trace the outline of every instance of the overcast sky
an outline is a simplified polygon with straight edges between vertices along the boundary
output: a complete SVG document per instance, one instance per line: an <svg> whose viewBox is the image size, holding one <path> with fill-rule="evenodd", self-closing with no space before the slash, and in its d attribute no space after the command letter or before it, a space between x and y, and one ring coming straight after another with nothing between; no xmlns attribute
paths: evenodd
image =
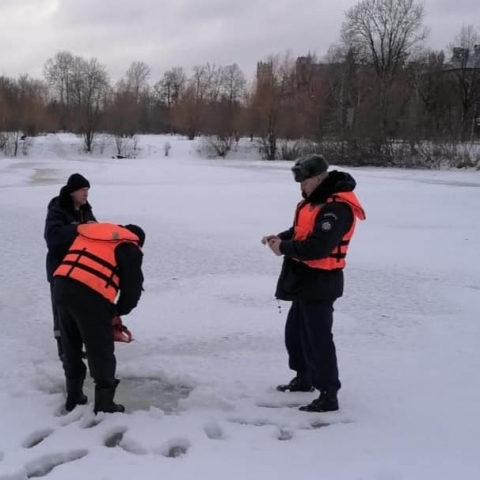
<svg viewBox="0 0 480 480"><path fill-rule="evenodd" d="M40 78L45 61L61 49L86 58L96 57L105 66L114 80L122 77L132 61L144 61L152 68L151 81L158 81L165 71L175 66L191 67L209 62L223 65L237 63L250 78L254 73L257 61L264 59L269 55L289 51L295 56L312 52L321 57L338 38L345 11L358 2L354 0L0 0L0 75L15 76L24 73ZM480 25L480 0L425 0L426 15L425 24L431 29L427 43L431 48L440 49L453 40L463 24Z"/></svg>

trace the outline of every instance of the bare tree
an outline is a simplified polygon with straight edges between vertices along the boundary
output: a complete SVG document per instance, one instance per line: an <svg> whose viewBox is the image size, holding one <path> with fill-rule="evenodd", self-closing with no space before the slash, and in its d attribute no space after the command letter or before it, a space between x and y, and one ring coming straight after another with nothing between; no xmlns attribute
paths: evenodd
<svg viewBox="0 0 480 480"><path fill-rule="evenodd" d="M362 100L360 81L360 71L361 65L358 60L353 49L341 44L334 44L329 50L327 54L328 74L328 98L326 107L329 118L332 132L338 132L338 136L342 139L348 138L348 132L354 130L354 124L361 106Z"/></svg>
<svg viewBox="0 0 480 480"><path fill-rule="evenodd" d="M182 67L176 67L164 73L163 79L158 82L154 85L154 90L157 96L158 101L169 111L179 99L181 95L186 82L186 75Z"/></svg>
<svg viewBox="0 0 480 480"><path fill-rule="evenodd" d="M203 103L197 95L197 92L194 86L191 83L186 86L180 99L175 105L172 110L172 117L174 126L176 130L185 134L186 134L190 141L195 138L201 129L201 119L203 107Z"/></svg>
<svg viewBox="0 0 480 480"><path fill-rule="evenodd" d="M46 117L45 106L47 102L48 95L46 85L42 81L30 78L28 75L21 75L17 81L18 95L19 104L17 108L20 129L25 135L34 136L40 131L45 129L46 124Z"/></svg>
<svg viewBox="0 0 480 480"><path fill-rule="evenodd" d="M196 99L200 102L202 102L206 99L209 86L209 73L207 70L207 66L193 66L193 73L191 77L188 81L189 85L193 91Z"/></svg>
<svg viewBox="0 0 480 480"><path fill-rule="evenodd" d="M427 29L423 26L424 12L424 5L413 0L363 0L347 12L341 33L343 43L357 55L360 62L370 65L374 71L377 82L380 113L380 138L385 139L387 131L388 90L392 85L399 71L405 64L410 56L427 36Z"/></svg>
<svg viewBox="0 0 480 480"><path fill-rule="evenodd" d="M7 156L16 156L18 152L21 126L21 102L19 89L16 80L5 77L0 77L0 148Z"/></svg>
<svg viewBox="0 0 480 480"><path fill-rule="evenodd" d="M217 132L224 138L229 140L229 149L234 140L238 142L240 135L242 119L243 119L243 103L246 93L246 81L244 73L236 63L222 68L221 73L222 77L221 94L214 117L217 119Z"/></svg>
<svg viewBox="0 0 480 480"><path fill-rule="evenodd" d="M246 83L245 76L237 64L226 66L221 66L216 69L215 74L211 78L212 82L207 91L211 93L206 98L205 113L203 120L203 131L210 135L208 142L211 150L218 156L225 157L231 149L235 142L239 142L243 109L241 102L245 95L245 87Z"/></svg>
<svg viewBox="0 0 480 480"><path fill-rule="evenodd" d="M412 65L414 69L414 93L417 99L412 106L411 130L418 136L431 139L449 139L454 132L454 127L450 113L454 106L455 101L452 86L452 82L445 73L445 56L443 51L437 52L427 50L420 55Z"/></svg>
<svg viewBox="0 0 480 480"><path fill-rule="evenodd" d="M134 98L138 102L142 93L149 89L148 80L151 74L151 69L146 63L138 61L134 61L129 68L126 73L126 87L133 92Z"/></svg>
<svg viewBox="0 0 480 480"><path fill-rule="evenodd" d="M70 52L60 51L52 58L48 59L44 67L44 76L49 86L53 98L58 102L60 109L60 129L65 130L71 128L71 104L72 100L71 95L72 76L73 72L74 58Z"/></svg>
<svg viewBox="0 0 480 480"><path fill-rule="evenodd" d="M185 132L190 140L193 140L197 134L201 132L203 120L205 115L205 110L209 85L209 74L207 66L194 66L192 75L187 81L187 85L182 96L181 100L176 106L174 114L176 123L180 130Z"/></svg>
<svg viewBox="0 0 480 480"><path fill-rule="evenodd" d="M245 94L246 79L244 74L240 68L237 64L234 64L223 67L222 72L222 89L230 104L233 105L238 102L242 100Z"/></svg>
<svg viewBox="0 0 480 480"><path fill-rule="evenodd" d="M265 159L272 160L277 157L278 149L278 139L281 134L281 127L282 115L285 110L295 91L295 64L287 52L284 56L269 56L265 62L260 62L257 67L257 79L250 100L250 109L252 116L252 125L261 137L261 149Z"/></svg>
<svg viewBox="0 0 480 480"><path fill-rule="evenodd" d="M176 67L166 72L165 71L163 78L153 86L154 104L153 103L155 121L162 131L166 131L171 133L175 130L174 125L172 110L179 101L183 93L187 79L183 68Z"/></svg>
<svg viewBox="0 0 480 480"><path fill-rule="evenodd" d="M290 129L293 135L300 137L321 139L325 123L322 117L325 107L328 79L332 72L331 65L327 62L320 62L315 54L309 53L306 56L298 57L295 63L295 76L296 88L293 117L290 122Z"/></svg>
<svg viewBox="0 0 480 480"><path fill-rule="evenodd" d="M460 117L461 135L464 139L467 136L473 137L475 129L476 119L480 112L480 31L471 25L462 26L460 31L449 48L453 55L451 59L445 66L445 70L449 77L454 79L455 90L461 106Z"/></svg>
<svg viewBox="0 0 480 480"><path fill-rule="evenodd" d="M76 129L82 136L84 140L86 151L91 153L95 135L97 134L101 124L102 114L105 110L107 99L110 89L109 79L105 66L100 64L96 58L86 60L80 57L75 57L73 62L72 81L72 98L76 113Z"/></svg>
<svg viewBox="0 0 480 480"><path fill-rule="evenodd" d="M116 137L122 138L133 137L139 129L139 108L134 93L129 87L125 79L121 79L117 83L113 92L112 100L108 109L108 116L106 120L106 124L108 131Z"/></svg>
<svg viewBox="0 0 480 480"><path fill-rule="evenodd" d="M221 71L217 66L208 64L205 65L195 66L191 77L187 80L186 87L180 100L176 105L173 113L176 125L180 131L184 131L187 135L189 139L193 140L196 135L206 130L208 108L217 100L220 93L221 83Z"/></svg>
<svg viewBox="0 0 480 480"><path fill-rule="evenodd" d="M150 87L148 80L151 74L151 69L146 63L138 61L134 61L126 72L125 84L129 94L133 97L136 104L136 114L137 130L145 132L150 129L149 109L151 101Z"/></svg>
<svg viewBox="0 0 480 480"><path fill-rule="evenodd" d="M44 130L46 125L46 117L47 87L43 82L33 79L26 75L22 75L18 79L14 79L0 76L0 150L4 150L7 155L17 156L21 142L23 142L23 153L26 153L26 147L28 143L27 137L34 136L40 131Z"/></svg>
<svg viewBox="0 0 480 480"><path fill-rule="evenodd" d="M213 64L207 63L204 67L205 77L206 97L205 99L207 103L213 104L218 101L221 95L224 82L224 67Z"/></svg>

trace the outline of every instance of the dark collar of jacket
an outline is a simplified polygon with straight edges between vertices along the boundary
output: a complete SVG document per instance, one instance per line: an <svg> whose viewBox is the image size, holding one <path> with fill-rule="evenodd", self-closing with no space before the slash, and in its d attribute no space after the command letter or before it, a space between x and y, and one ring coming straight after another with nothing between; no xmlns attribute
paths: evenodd
<svg viewBox="0 0 480 480"><path fill-rule="evenodd" d="M334 170L329 172L328 176L305 200L306 203L317 204L322 204L326 203L327 199L336 193L353 191L356 186L356 182L352 176L347 173Z"/></svg>

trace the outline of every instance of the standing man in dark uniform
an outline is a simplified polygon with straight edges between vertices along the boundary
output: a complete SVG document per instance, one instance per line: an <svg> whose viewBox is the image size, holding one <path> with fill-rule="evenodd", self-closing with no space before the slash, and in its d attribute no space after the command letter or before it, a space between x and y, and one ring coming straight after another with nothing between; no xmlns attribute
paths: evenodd
<svg viewBox="0 0 480 480"><path fill-rule="evenodd" d="M343 271L350 241L354 233L356 220L365 220L365 212L353 191L357 183L349 174L337 171L328 172L328 163L322 155L311 154L298 159L292 168L295 181L300 183L303 199L297 206L293 226L288 230L277 235L263 236L262 243L267 244L277 256L284 256L282 269L278 281L276 295L278 299L292 302L287 318L285 330L285 341L289 359L289 367L297 373L289 384L276 387L280 391L306 391L319 390L320 396L308 405L299 408L303 411L322 412L339 410L337 393L341 386L338 370L336 350L332 333L334 301L343 295L344 280Z"/></svg>

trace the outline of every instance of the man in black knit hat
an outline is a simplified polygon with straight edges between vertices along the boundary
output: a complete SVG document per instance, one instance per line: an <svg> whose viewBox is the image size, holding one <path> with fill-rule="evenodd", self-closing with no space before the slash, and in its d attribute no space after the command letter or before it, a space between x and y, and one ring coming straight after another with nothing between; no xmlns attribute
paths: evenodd
<svg viewBox="0 0 480 480"><path fill-rule="evenodd" d="M51 298L53 294L53 273L65 256L70 246L77 236L77 224L96 222L91 206L87 200L90 187L89 181L79 173L73 173L68 179L66 185L62 187L58 195L50 200L45 222L44 237L48 250L46 258L46 266L47 278L50 285ZM60 331L58 314L52 300L54 338L56 339L59 358L63 361L63 351L60 339Z"/></svg>

